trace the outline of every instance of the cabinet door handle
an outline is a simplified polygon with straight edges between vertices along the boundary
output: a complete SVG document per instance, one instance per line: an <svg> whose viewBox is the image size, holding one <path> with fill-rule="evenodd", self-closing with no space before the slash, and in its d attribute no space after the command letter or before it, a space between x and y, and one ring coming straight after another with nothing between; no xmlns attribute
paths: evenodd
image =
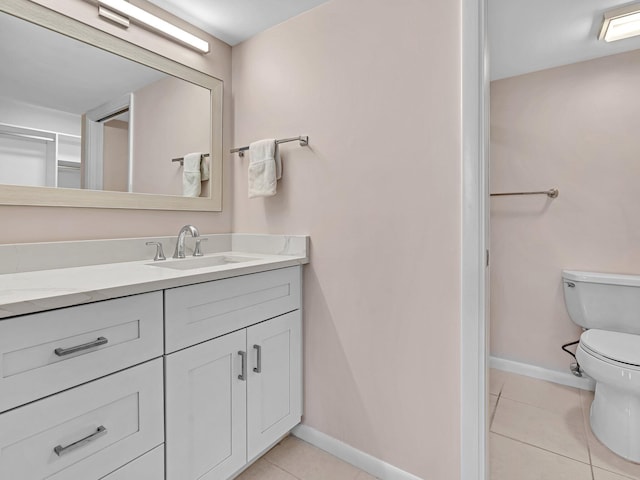
<svg viewBox="0 0 640 480"><path fill-rule="evenodd" d="M105 426L99 426L95 432L86 437L68 445L64 447L61 444L53 448L54 452L59 456L73 451L107 434L108 432Z"/></svg>
<svg viewBox="0 0 640 480"><path fill-rule="evenodd" d="M255 373L261 373L262 369L262 347L259 345L253 345L253 348L256 350L257 354L257 362L256 367L252 368Z"/></svg>
<svg viewBox="0 0 640 480"><path fill-rule="evenodd" d="M108 339L104 337L98 337L96 340L80 345L68 348L56 348L54 351L55 354L60 357L68 355L92 348L104 345L108 343Z"/></svg>
<svg viewBox="0 0 640 480"><path fill-rule="evenodd" d="M238 375L238 379L242 381L246 381L247 373L247 371L246 352L242 351L238 351L238 355L240 355L242 362L241 371L241 373L242 374Z"/></svg>

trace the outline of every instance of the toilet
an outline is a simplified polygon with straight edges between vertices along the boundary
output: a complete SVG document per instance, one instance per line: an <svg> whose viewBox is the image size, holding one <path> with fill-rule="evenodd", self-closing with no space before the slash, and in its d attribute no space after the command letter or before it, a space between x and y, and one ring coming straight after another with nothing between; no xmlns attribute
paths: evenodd
<svg viewBox="0 0 640 480"><path fill-rule="evenodd" d="M572 321L586 330L581 336L576 356L582 370L596 382L595 396L590 413L591 428L596 437L613 452L630 461L640 463L640 276L572 271L562 271L564 296L567 309Z"/></svg>

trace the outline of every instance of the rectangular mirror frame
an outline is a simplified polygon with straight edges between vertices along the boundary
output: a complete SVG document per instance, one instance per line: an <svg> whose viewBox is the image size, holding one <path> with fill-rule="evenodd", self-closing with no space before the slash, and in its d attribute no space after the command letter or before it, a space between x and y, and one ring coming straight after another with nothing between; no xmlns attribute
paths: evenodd
<svg viewBox="0 0 640 480"><path fill-rule="evenodd" d="M149 210L222 211L222 135L223 81L133 44L88 25L26 0L3 0L0 4L0 11L14 16L166 73L211 90L211 119L212 129L210 159L211 165L210 198L201 198L135 193L43 187L0 185L0 205L58 206L71 207L137 209Z"/></svg>

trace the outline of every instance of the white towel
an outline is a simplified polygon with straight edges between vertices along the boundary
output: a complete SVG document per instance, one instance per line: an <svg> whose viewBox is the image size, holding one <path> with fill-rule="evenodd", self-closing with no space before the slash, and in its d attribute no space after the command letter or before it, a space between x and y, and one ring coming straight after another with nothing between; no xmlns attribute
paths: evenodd
<svg viewBox="0 0 640 480"><path fill-rule="evenodd" d="M201 160L202 154L198 152L186 154L184 157L183 166L183 196L188 197L199 197L201 192Z"/></svg>
<svg viewBox="0 0 640 480"><path fill-rule="evenodd" d="M277 180L282 177L282 165L277 144L275 139L265 139L250 144L249 151L250 155L248 177L248 188L249 198L266 197L275 195L277 190Z"/></svg>
<svg viewBox="0 0 640 480"><path fill-rule="evenodd" d="M203 154L201 157L200 169L201 177L201 181L205 181L210 179L210 166L209 157L205 157Z"/></svg>

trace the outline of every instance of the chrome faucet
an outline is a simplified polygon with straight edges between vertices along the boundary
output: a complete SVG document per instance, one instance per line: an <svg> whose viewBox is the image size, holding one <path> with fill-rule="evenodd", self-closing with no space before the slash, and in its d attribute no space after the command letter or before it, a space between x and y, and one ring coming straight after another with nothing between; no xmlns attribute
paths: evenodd
<svg viewBox="0 0 640 480"><path fill-rule="evenodd" d="M174 253L173 258L185 258L185 238L187 233L190 233L192 237L196 238L199 237L199 231L195 226L191 225L184 225L180 230L177 239L176 247Z"/></svg>

